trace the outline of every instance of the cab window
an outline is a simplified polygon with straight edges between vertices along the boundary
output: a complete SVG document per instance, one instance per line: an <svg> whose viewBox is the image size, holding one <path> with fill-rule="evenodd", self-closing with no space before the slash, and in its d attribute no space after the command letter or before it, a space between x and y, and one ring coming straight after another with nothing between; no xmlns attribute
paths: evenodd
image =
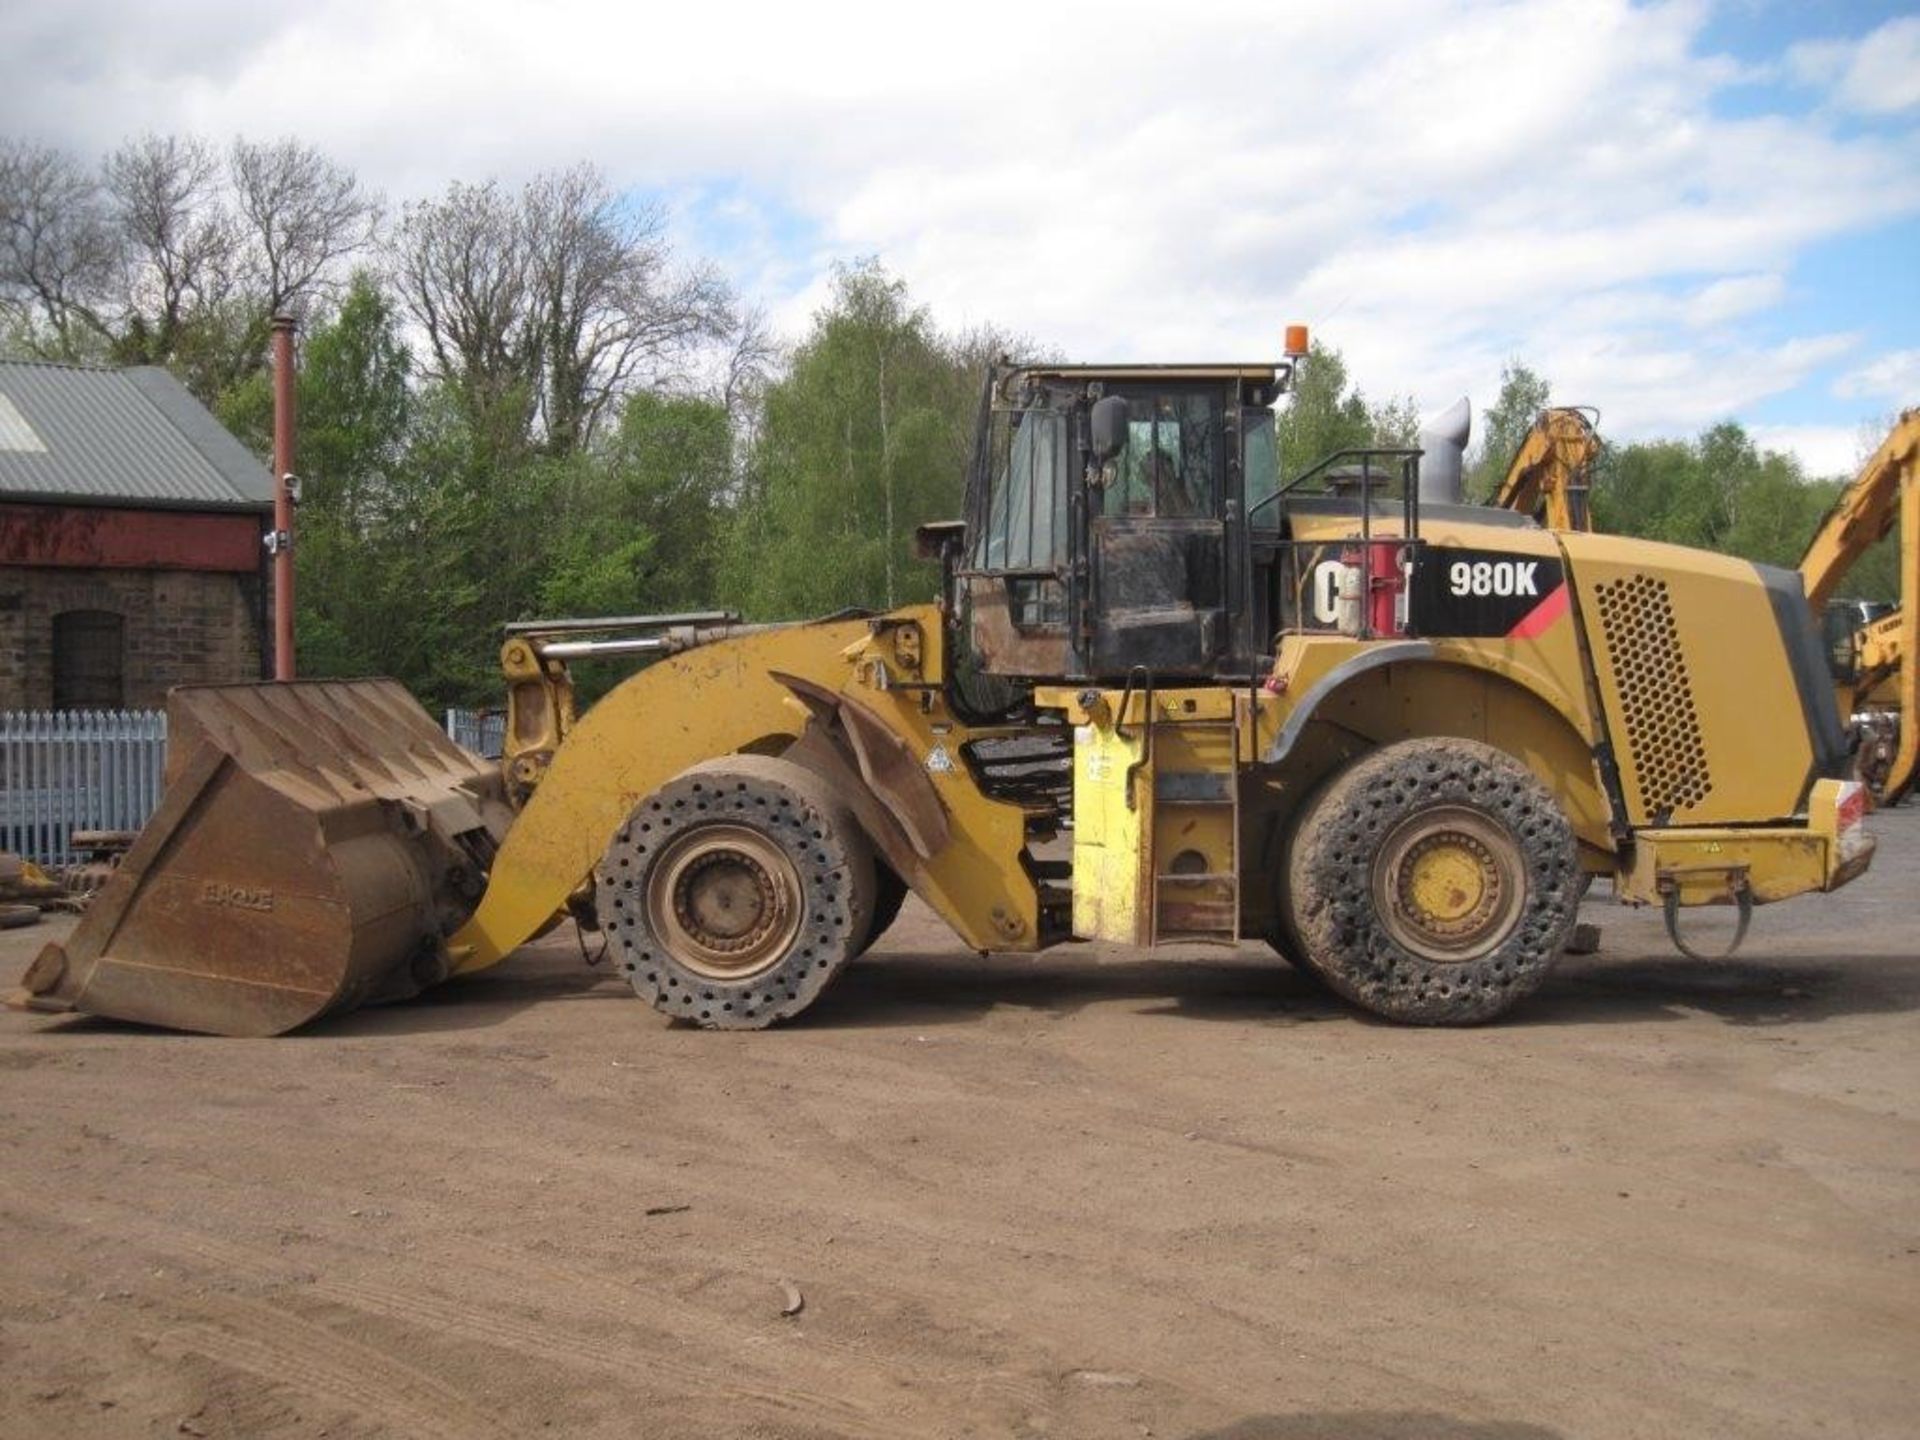
<svg viewBox="0 0 1920 1440"><path fill-rule="evenodd" d="M1199 392L1130 395L1127 445L1115 460L1102 505L1105 514L1116 517L1211 518L1217 514L1220 479L1220 399L1217 394Z"/></svg>

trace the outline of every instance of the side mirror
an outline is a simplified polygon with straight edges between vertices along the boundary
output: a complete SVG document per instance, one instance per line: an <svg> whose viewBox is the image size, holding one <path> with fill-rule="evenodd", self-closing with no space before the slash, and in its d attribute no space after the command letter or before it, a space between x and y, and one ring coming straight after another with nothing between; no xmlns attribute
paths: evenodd
<svg viewBox="0 0 1920 1440"><path fill-rule="evenodd" d="M1129 427L1129 408L1127 400L1120 396L1108 396L1096 401L1091 410L1091 443L1096 460L1104 464L1115 458L1126 446Z"/></svg>

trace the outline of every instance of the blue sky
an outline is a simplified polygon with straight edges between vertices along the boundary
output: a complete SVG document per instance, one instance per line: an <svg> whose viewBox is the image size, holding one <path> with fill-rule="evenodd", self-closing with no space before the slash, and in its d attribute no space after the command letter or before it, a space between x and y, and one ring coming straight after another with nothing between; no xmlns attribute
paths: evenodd
<svg viewBox="0 0 1920 1440"><path fill-rule="evenodd" d="M1862 354L1881 355L1920 345L1920 216L1909 210L1906 216L1809 245L1795 259L1787 272L1788 290L1778 306L1765 318L1772 341L1823 327L1859 335ZM1917 13L1912 3L1823 0L1748 0L1722 5L1707 13L1698 42L1703 51L1728 55L1756 72L1752 82L1733 84L1713 99L1714 112L1734 117L1779 113L1817 120L1829 104L1829 91L1813 74L1780 73L1780 60L1795 48L1845 42ZM1860 416L1859 394L1836 395L1833 388L1855 367L1838 361L1816 368L1807 384L1757 403L1742 417L1759 426L1816 426L1843 423ZM1918 118L1911 106L1882 115L1843 111L1830 117L1840 134L1910 138ZM1901 405L1920 404L1920 392L1908 394Z"/></svg>
<svg viewBox="0 0 1920 1440"><path fill-rule="evenodd" d="M397 203L461 179L516 178L586 159L635 197L668 205L684 255L714 260L792 338L803 334L836 260L878 254L948 326L996 325L1082 359L1271 357L1286 322L1303 319L1343 352L1363 388L1437 411L1463 392L1484 406L1513 357L1548 376L1560 401L1598 405L1612 437L1688 434L1731 417L1825 473L1851 468L1865 432L1920 397L1920 22L1912 6L1751 0L1349 0L1337 7L1231 2L1187 9L1067 0L1002 15L881 3L662 8L563 0L532 7L495 0L314 0L281 12L238 0L20 0L0 10L0 129L96 153L141 130L300 135L353 166Z"/></svg>

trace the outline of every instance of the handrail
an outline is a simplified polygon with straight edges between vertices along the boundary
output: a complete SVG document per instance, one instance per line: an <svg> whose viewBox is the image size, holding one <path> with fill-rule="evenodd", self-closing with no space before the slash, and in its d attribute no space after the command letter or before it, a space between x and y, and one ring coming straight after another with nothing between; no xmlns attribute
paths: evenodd
<svg viewBox="0 0 1920 1440"><path fill-rule="evenodd" d="M1357 458L1365 463L1377 458L1395 458L1401 461L1403 478L1411 479L1406 473L1406 461L1417 461L1424 452L1418 447L1394 446L1371 446L1347 448L1330 453L1249 508L1246 517L1250 523L1255 513L1297 489L1307 481L1319 475L1337 462ZM1369 466L1365 473L1369 480L1373 472Z"/></svg>

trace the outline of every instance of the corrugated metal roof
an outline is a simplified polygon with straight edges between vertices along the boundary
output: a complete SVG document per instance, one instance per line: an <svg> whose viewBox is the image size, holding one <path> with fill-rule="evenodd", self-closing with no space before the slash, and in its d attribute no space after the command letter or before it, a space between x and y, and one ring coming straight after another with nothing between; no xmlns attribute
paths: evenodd
<svg viewBox="0 0 1920 1440"><path fill-rule="evenodd" d="M271 509L272 475L168 372L155 366L118 369L0 359L0 500L111 504L193 509Z"/></svg>

